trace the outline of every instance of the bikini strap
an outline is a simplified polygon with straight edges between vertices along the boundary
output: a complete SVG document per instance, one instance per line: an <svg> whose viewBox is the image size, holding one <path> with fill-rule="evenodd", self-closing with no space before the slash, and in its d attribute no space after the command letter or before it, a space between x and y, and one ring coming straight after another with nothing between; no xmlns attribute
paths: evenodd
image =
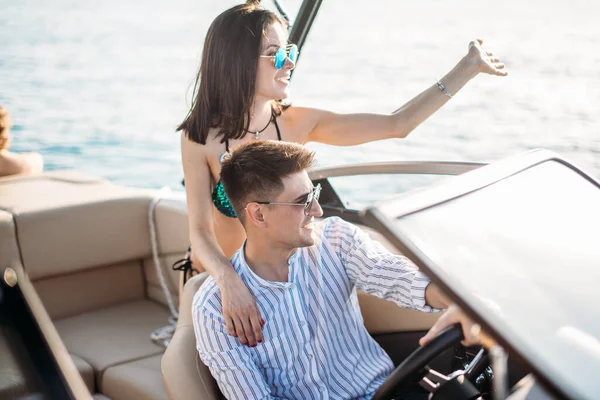
<svg viewBox="0 0 600 400"><path fill-rule="evenodd" d="M229 144L228 139L225 140L226 148L226 153L229 153Z"/></svg>
<svg viewBox="0 0 600 400"><path fill-rule="evenodd" d="M279 127L276 118L276 116L273 116L273 121L276 128L278 140L280 141L282 140Z"/></svg>

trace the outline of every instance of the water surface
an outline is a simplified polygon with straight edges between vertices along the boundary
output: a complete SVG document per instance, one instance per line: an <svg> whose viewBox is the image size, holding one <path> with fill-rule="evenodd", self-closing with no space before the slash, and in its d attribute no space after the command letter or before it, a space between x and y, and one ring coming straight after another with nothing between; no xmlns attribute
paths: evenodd
<svg viewBox="0 0 600 400"><path fill-rule="evenodd" d="M341 112L391 112L447 73L466 52L468 41L479 36L506 62L511 74L505 78L479 76L468 84L444 108L406 138L341 149L322 145L310 145L318 151L320 165L399 160L459 160L488 162L540 147L555 151L600 177L600 26L595 19L600 13L599 2L580 0L544 2L540 0L502 2L463 0L459 2L379 0L371 3L355 0L325 0L307 43L292 83L292 99L295 104L317 106ZM43 153L47 170L75 168L126 185L156 188L167 185L180 190L181 173L178 135L174 130L187 113L190 91L199 61L205 33L214 16L236 2L226 1L156 0L106 0L101 2L66 0L0 0L0 103L10 110L14 124L13 150ZM345 182L341 191L358 193L355 187L375 198L386 192L403 189L401 180L388 177ZM299 1L286 1L288 11L296 11Z"/></svg>

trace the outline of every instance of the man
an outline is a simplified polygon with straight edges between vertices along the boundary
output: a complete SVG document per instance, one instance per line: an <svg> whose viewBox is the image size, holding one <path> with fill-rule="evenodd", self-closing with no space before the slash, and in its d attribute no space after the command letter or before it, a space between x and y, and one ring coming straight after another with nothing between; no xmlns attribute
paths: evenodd
<svg viewBox="0 0 600 400"><path fill-rule="evenodd" d="M370 399L394 368L392 361L365 329L357 298L357 289L397 303L402 307L430 312L447 307L448 303L434 284L406 257L391 254L357 227L338 218L328 218L318 223L314 219L323 215L318 200L320 187L313 187L306 171L313 163L313 154L300 145L286 142L260 141L246 143L234 150L222 164L221 177L226 193L247 234L247 240L232 258L232 264L255 297L261 313L265 318L263 329L264 341L251 347L244 346L239 339L228 334L221 308L220 292L213 279L209 277L193 299L193 314L198 350L203 361L210 369L224 395L230 399L306 398L357 399ZM471 324L459 310L452 307L422 340L421 345L451 323L462 322L468 342L474 340L467 327Z"/></svg>

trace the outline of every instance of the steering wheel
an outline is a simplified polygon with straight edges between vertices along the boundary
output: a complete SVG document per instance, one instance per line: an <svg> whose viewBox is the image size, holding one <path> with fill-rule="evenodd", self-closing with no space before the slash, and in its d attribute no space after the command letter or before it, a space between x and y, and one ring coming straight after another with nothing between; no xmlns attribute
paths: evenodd
<svg viewBox="0 0 600 400"><path fill-rule="evenodd" d="M384 382L375 394L372 400L387 400L391 399L396 390L405 383L413 380L422 379L427 375L433 375L447 381L453 379L431 369L426 365L432 360L446 350L460 343L464 339L462 329L460 324L455 324L442 331L433 339L416 350L401 363ZM485 358L483 348L472 361L464 375L469 378ZM427 388L430 392L434 392L436 388L435 385Z"/></svg>

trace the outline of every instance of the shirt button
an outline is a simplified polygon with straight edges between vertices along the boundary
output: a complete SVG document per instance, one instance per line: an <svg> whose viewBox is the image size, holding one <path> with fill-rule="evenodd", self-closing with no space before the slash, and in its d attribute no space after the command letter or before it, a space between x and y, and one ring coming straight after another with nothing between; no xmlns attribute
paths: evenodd
<svg viewBox="0 0 600 400"><path fill-rule="evenodd" d="M327 389L323 386L320 386L319 389L320 392L325 392L326 390Z"/></svg>
<svg viewBox="0 0 600 400"><path fill-rule="evenodd" d="M313 354L308 354L309 359L311 359L315 356Z"/></svg>
<svg viewBox="0 0 600 400"><path fill-rule="evenodd" d="M305 326L306 325L306 321L301 321L300 324L300 326Z"/></svg>

